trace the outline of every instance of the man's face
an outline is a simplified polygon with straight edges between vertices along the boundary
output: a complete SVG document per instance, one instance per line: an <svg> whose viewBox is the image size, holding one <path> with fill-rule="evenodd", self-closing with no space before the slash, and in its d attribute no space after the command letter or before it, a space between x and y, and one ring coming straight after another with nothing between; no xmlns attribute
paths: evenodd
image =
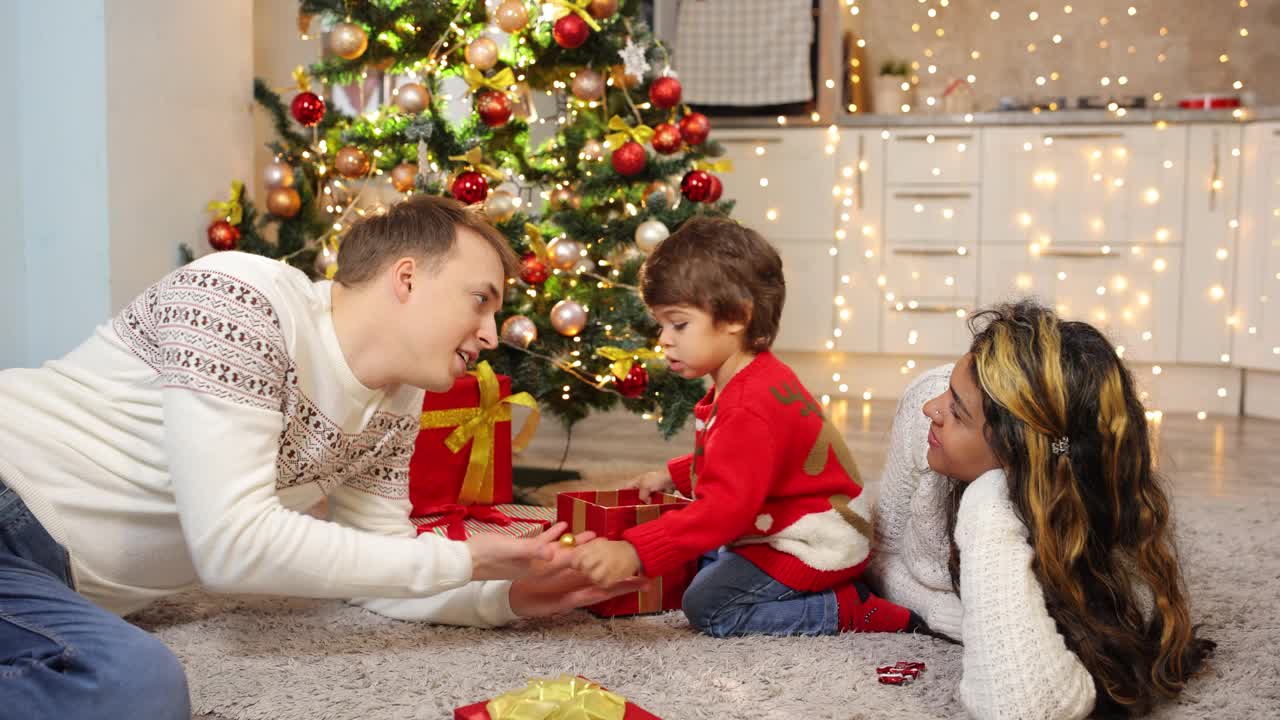
<svg viewBox="0 0 1280 720"><path fill-rule="evenodd" d="M407 297L403 304L402 333L395 336L402 341L404 361L400 374L405 383L434 392L447 391L476 359L480 351L495 348L498 341L494 315L501 306L505 277L499 256L484 238L470 229L458 227L455 247L436 267L418 263L413 272Z"/></svg>
<svg viewBox="0 0 1280 720"><path fill-rule="evenodd" d="M672 305L668 306L656 306L650 309L660 325L659 343L668 359L672 371L685 378L698 378L714 372L730 357L741 350L744 325L740 323L716 323L708 312L690 305Z"/></svg>

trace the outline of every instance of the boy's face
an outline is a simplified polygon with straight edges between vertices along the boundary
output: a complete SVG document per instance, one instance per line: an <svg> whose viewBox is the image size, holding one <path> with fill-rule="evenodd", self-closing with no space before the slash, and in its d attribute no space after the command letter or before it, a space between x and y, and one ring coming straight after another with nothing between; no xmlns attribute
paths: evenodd
<svg viewBox="0 0 1280 720"><path fill-rule="evenodd" d="M670 364L671 370L684 378L693 379L713 373L730 357L743 350L743 336L745 325L737 322L716 323L708 312L696 307L687 305L656 306L650 309L661 326L659 342Z"/></svg>
<svg viewBox="0 0 1280 720"><path fill-rule="evenodd" d="M474 363L479 352L497 347L495 314L501 306L505 277L499 256L483 237L468 228L458 227L455 247L437 268L418 263L407 283L402 301L403 319L396 336L403 349L401 375L404 383L434 392L445 392Z"/></svg>

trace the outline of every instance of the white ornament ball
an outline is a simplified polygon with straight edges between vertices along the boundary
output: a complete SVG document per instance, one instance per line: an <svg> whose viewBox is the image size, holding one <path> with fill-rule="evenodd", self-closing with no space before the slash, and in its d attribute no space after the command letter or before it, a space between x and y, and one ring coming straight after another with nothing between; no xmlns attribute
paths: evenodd
<svg viewBox="0 0 1280 720"><path fill-rule="evenodd" d="M566 271L575 267L582 256L582 246L576 241L563 237L558 237L550 242L547 247L549 264L556 269Z"/></svg>
<svg viewBox="0 0 1280 720"><path fill-rule="evenodd" d="M536 325L530 318L522 315L513 315L505 320L501 328L501 336L503 341L522 348L526 348L538 338L538 331Z"/></svg>
<svg viewBox="0 0 1280 720"><path fill-rule="evenodd" d="M520 204L514 194L504 190L497 190L490 193L484 205L484 212L489 219L496 223L506 222L514 216Z"/></svg>
<svg viewBox="0 0 1280 720"><path fill-rule="evenodd" d="M668 227L663 223L655 219L650 219L640 224L635 230L635 241L638 248L646 255L652 253L656 247L670 235Z"/></svg>
<svg viewBox="0 0 1280 720"><path fill-rule="evenodd" d="M550 320L553 327L560 334L571 337L580 334L585 327L587 320L587 311L581 304L572 300L562 300L553 307L550 314Z"/></svg>
<svg viewBox="0 0 1280 720"><path fill-rule="evenodd" d="M266 166L264 170L264 180L266 187L270 188L283 187L291 187L294 183L294 172L291 166L286 163L278 161L273 161Z"/></svg>

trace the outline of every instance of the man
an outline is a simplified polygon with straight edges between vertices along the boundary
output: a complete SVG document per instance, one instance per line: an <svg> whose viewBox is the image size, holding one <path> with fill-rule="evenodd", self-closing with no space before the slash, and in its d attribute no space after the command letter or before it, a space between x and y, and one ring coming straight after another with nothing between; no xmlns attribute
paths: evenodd
<svg viewBox="0 0 1280 720"><path fill-rule="evenodd" d="M597 588L567 568L571 551L556 547L562 523L529 540L482 534L464 543L416 533L409 519L407 471L425 390L444 391L497 339L494 316L516 259L500 232L450 198L418 196L353 225L342 246L335 281L315 283L283 263L241 253L215 253L178 270L151 287L68 356L39 368L0 371L0 696L17 718L190 718L186 679L176 657L156 639L120 619L156 599L201 584L213 590L349 599L388 616L459 625L496 626L524 616L547 615L636 589L637 580L609 588ZM300 513L327 496L331 522Z"/></svg>

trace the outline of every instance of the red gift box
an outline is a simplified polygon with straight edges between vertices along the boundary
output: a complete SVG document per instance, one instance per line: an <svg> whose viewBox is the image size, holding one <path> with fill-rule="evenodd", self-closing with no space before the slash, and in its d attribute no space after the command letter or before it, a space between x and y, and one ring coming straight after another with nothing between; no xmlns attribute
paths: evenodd
<svg viewBox="0 0 1280 720"><path fill-rule="evenodd" d="M440 511L410 518L419 533L430 532L455 540L464 540L476 533L498 534L516 537L526 537L538 534L555 522L556 511L552 508L514 504L506 504L493 506L452 504L433 508Z"/></svg>
<svg viewBox="0 0 1280 720"><path fill-rule="evenodd" d="M499 504L512 502L512 453L524 448L537 425L537 403L526 393L510 394L510 377L496 375L487 362L481 362L473 372L459 379L449 391L442 393L427 393L424 398L421 426L409 467L409 492L414 516L426 515L450 504ZM512 404L533 408L534 412L513 443L511 429Z"/></svg>
<svg viewBox="0 0 1280 720"><path fill-rule="evenodd" d="M454 720L494 720L486 707L490 701L483 701L454 709ZM625 712L622 720L662 720L658 717L628 701L625 705Z"/></svg>
<svg viewBox="0 0 1280 720"><path fill-rule="evenodd" d="M654 493L648 503L641 502L638 489L567 492L557 494L557 520L567 522L572 533L594 531L598 536L612 540L619 540L626 529L658 518L664 513L677 510L688 505L689 501L674 494ZM683 595L697 571L697 561L693 560L661 576L656 577L650 587L635 593L622 595L588 607L589 611L599 616L608 617L655 613L681 609Z"/></svg>

